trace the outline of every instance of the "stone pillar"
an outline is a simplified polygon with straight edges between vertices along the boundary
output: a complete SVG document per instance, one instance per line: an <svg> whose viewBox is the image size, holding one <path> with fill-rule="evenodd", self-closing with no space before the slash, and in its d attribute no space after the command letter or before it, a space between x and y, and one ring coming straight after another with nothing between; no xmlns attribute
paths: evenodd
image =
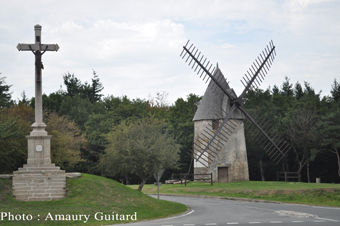
<svg viewBox="0 0 340 226"><path fill-rule="evenodd" d="M28 140L28 155L27 164L51 164L50 151L50 140L52 136L47 135L45 136L25 136Z"/></svg>
<svg viewBox="0 0 340 226"><path fill-rule="evenodd" d="M12 185L13 183L13 194L17 200L24 201L44 201L55 200L64 198L66 182L65 171L51 163L50 148L50 141L52 136L48 135L44 128L46 127L33 127L33 130L30 136L25 136L28 140L28 156L27 163L23 167L18 169L18 171L13 172Z"/></svg>
<svg viewBox="0 0 340 226"><path fill-rule="evenodd" d="M42 72L41 67L39 67L35 66L35 121L33 129L33 131L35 127L37 127L41 126L45 128L47 126L43 123L42 114ZM35 28L35 43L36 45L40 45L41 43L41 27L40 25L37 25L33 28Z"/></svg>

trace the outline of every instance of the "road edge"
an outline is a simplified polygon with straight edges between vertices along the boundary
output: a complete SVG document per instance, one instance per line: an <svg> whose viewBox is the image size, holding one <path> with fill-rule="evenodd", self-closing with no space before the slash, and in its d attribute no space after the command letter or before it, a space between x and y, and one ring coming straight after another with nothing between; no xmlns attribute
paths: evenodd
<svg viewBox="0 0 340 226"><path fill-rule="evenodd" d="M219 196L215 196L197 195L177 194L167 194L161 193L158 195L163 196L170 196L187 197L205 198L218 199L223 199L237 201L257 202L265 203L282 204L284 203L276 201L261 200L257 199L241 198L233 197ZM157 195L157 193L146 193L144 194L151 195Z"/></svg>

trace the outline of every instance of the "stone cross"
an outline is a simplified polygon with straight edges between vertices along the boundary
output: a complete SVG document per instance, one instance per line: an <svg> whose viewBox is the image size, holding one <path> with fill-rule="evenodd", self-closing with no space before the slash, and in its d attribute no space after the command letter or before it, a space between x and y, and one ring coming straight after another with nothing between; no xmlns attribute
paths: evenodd
<svg viewBox="0 0 340 226"><path fill-rule="evenodd" d="M41 70L43 69L43 65L41 61L42 59L42 55L47 51L58 51L59 47L57 44L41 44L41 25L34 25L35 33L35 44L25 44L19 43L16 48L20 51L32 51L35 56L35 121L32 126L33 130L30 135L37 136L41 135L43 136L48 134L45 130L46 125L43 123L42 116L42 74Z"/></svg>
<svg viewBox="0 0 340 226"><path fill-rule="evenodd" d="M59 47L57 44L41 44L41 25L35 25L35 44L23 44L19 43L16 48L20 51L32 51L35 57L35 121L32 126L33 130L27 138L28 142L28 153L27 164L24 164L23 167L13 172L12 184L13 186L13 195L17 200L26 201L42 201L55 200L64 198L66 182L65 171L56 166L51 161L51 135L48 135L45 130L46 126L43 122L42 113L42 71L43 67L42 60L42 55L47 51L58 51Z"/></svg>

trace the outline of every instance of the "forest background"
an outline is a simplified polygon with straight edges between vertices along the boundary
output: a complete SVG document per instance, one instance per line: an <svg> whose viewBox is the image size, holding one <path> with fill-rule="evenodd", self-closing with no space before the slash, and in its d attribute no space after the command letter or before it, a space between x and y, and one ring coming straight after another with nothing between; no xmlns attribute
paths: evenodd
<svg viewBox="0 0 340 226"><path fill-rule="evenodd" d="M100 166L99 162L109 144L107 137L113 128L126 121L132 123L144 118L152 117L164 120L171 134L180 148L179 169L166 170L162 179L168 179L172 173L185 173L189 171L191 157L186 153L192 148L194 136L194 124L192 120L197 109L197 104L203 97L192 93L186 99L178 98L173 104L167 103L167 92L158 92L155 96L149 95L149 99L130 99L126 96L118 97L111 95L104 97L100 92L105 88L94 70L92 82L83 82L73 74L67 73L63 75L65 89L60 89L48 95L43 94L43 103L44 121L47 126L48 135L52 135L51 146L51 154L52 162L69 172L81 172L105 176L105 170ZM335 78L330 87L331 96L322 96L321 91L316 92L306 80L303 84L297 82L293 84L287 76L280 86L275 85L264 90L260 89L250 90L245 97L244 108L254 114L264 116L265 120L269 122L272 130L278 133L292 148L289 152L283 164L275 164L255 141L258 134L251 131L250 126L245 126L246 139L249 167L250 180L260 180L265 181L276 180L276 171L282 171L284 166L287 171L298 172L302 182L315 182L315 178L321 178L322 182L333 183L340 183L340 85ZM34 98L29 99L23 91L21 99L13 100L11 96L11 85L6 84L5 77L0 77L0 173L11 173L27 162L27 140L25 136L29 135L34 119ZM113 179L130 184L140 183L140 178L133 174L126 175L116 175ZM153 183L153 178L148 180Z"/></svg>

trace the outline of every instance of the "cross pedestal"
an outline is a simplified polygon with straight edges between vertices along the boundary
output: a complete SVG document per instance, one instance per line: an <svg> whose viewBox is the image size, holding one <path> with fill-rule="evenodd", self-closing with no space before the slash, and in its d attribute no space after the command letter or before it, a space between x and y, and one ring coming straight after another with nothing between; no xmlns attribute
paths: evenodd
<svg viewBox="0 0 340 226"><path fill-rule="evenodd" d="M41 44L41 25L35 25L35 44L18 44L16 48L20 51L31 51L35 56L35 121L31 126L33 129L29 136L25 136L28 140L28 155L27 164L13 173L14 175L12 180L13 188L13 194L17 200L28 201L40 201L55 200L64 198L65 192L64 188L66 183L65 171L51 163L50 148L50 141L52 136L47 134L45 130L46 126L43 122L42 111L42 73L43 65L41 61L43 54L47 51L57 51L60 47L56 44Z"/></svg>

